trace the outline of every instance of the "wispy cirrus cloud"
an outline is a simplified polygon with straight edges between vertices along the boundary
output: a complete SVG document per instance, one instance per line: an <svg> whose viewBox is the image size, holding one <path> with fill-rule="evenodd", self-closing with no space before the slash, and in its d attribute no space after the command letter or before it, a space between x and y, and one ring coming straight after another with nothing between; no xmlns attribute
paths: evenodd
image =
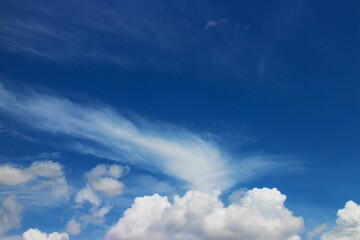
<svg viewBox="0 0 360 240"><path fill-rule="evenodd" d="M319 226L312 230L307 233L307 239L310 240L317 236L321 234L326 230L328 226L327 227L327 223L324 223L320 225Z"/></svg>
<svg viewBox="0 0 360 240"><path fill-rule="evenodd" d="M224 14L230 18L221 18L222 12L205 2L184 1L178 2L150 1L121 1L91 2L82 0L71 2L50 1L46 2L35 0L30 3L23 0L16 1L5 1L2 7L3 11L0 15L0 48L13 52L53 61L59 64L66 63L100 63L119 66L126 68L142 68L166 66L166 69L189 68L202 69L199 74L203 77L220 79L227 78L245 79L254 80L258 78L262 79L271 73L276 64L266 53L275 49L280 39L286 35L293 23L298 23L305 19L302 14L305 10L296 0L281 7L276 6L265 15L260 24L254 24L250 21L241 22L229 12ZM251 25L259 39L253 37L245 32ZM249 19L252 14L246 14Z"/></svg>
<svg viewBox="0 0 360 240"><path fill-rule="evenodd" d="M16 139L18 139L30 142L35 142L36 140L31 137L24 134L18 131L17 129L10 125L5 124L0 122L0 135L5 134Z"/></svg>
<svg viewBox="0 0 360 240"><path fill-rule="evenodd" d="M5 13L0 17L0 47L12 52L21 53L39 57L58 62L79 61L95 61L119 65L125 67L136 65L141 62L152 62L151 57L154 48L172 52L176 49L182 49L184 44L193 43L196 38L193 34L186 34L190 30L194 32L191 22L187 18L179 19L170 13L167 5L155 0L151 4L140 1L116 1L99 4L94 2L80 1L69 3L53 2L46 4L40 1L35 1L31 4L20 0L17 4L17 9L13 10L12 3L6 1L3 7L10 10L11 14ZM119 48L118 45L136 45L136 48ZM137 52L138 47L144 49L142 58ZM107 42L109 47L103 47L101 42ZM189 14L188 9L181 9ZM138 58L133 58L134 53Z"/></svg>
<svg viewBox="0 0 360 240"><path fill-rule="evenodd" d="M77 149L89 154L98 155L121 162L130 164L153 171L161 172L165 174L188 182L194 189L212 189L219 188L226 189L232 186L235 182L268 173L268 172L289 167L288 162L277 162L263 154L234 159L212 140L203 138L202 136L177 127L158 123L151 123L141 119L135 119L131 121L107 106L91 107L74 103L67 99L51 95L35 93L21 93L8 91L1 85L0 90L0 110L14 117L19 121L36 129L48 132L52 134L58 134L70 136L78 145L74 144Z"/></svg>

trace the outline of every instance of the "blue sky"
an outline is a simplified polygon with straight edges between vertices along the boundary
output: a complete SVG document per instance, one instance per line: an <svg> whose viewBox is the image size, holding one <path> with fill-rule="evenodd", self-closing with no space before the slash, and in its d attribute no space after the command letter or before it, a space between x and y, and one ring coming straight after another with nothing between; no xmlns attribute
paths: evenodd
<svg viewBox="0 0 360 240"><path fill-rule="evenodd" d="M339 2L294 0L286 1L80 1L73 2L4 0L0 9L0 194L0 239L55 239L55 231L61 239L144 239L145 235L157 239L240 239L354 239L360 236L360 230L347 222L360 222L360 176L360 21L359 17L360 3L356 1ZM193 213L192 203L195 198L207 211ZM188 215L200 221L201 230L192 230ZM277 230L270 230L276 220L281 223ZM179 215L178 209L183 209L187 214Z"/></svg>

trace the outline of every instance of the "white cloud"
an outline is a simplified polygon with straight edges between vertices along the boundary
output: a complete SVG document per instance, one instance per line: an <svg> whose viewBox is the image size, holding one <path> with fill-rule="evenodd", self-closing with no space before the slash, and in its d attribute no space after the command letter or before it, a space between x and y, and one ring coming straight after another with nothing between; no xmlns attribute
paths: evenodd
<svg viewBox="0 0 360 240"><path fill-rule="evenodd" d="M35 161L28 167L22 167L6 164L0 165L0 201L2 202L0 206L0 236L7 232L9 230L20 226L21 216L23 209L39 206L43 207L52 205L69 198L69 188L66 181L62 166L58 163L50 161ZM15 197L9 196L9 194ZM19 236L14 236L15 238Z"/></svg>
<svg viewBox="0 0 360 240"><path fill-rule="evenodd" d="M78 204L83 204L86 202L88 202L96 206L98 206L101 204L101 200L100 200L89 186L86 186L88 187L82 189L76 194L75 201Z"/></svg>
<svg viewBox="0 0 360 240"><path fill-rule="evenodd" d="M239 179L245 179L260 175L272 170L282 169L288 165L277 164L266 156L260 155L252 157L238 159L234 161L212 141L183 129L159 123L158 124L150 123L138 118L130 121L107 107L89 107L73 103L67 99L37 93L27 94L20 94L8 91L0 83L0 109L32 127L55 134L67 134L78 141L83 140L87 142L92 142L91 146L80 142L73 144L79 151L100 156L167 174L190 183L193 189L206 190L211 190L219 188L226 189ZM230 162L236 162L237 166L233 166Z"/></svg>
<svg viewBox="0 0 360 240"><path fill-rule="evenodd" d="M20 227L22 210L23 210L22 206L16 201L14 197L11 196L4 199L1 199L0 208L0 236L3 236L8 230Z"/></svg>
<svg viewBox="0 0 360 240"><path fill-rule="evenodd" d="M130 239L134 240L139 239L175 239L179 240L192 239L229 239L246 240L251 239L256 240L265 239L269 240L290 239L294 240L300 238L297 234L302 231L303 225L303 219L299 217L294 217L292 213L284 205L287 196L281 194L276 188L272 189L264 188L262 189L255 189L244 192L239 198L233 198L233 202L227 207L219 200L219 192L214 192L210 193L197 191L188 191L183 197L175 196L173 203L169 202L167 197L163 197L157 194L150 196L136 198L131 208L125 211L124 215L108 232L105 239L114 240Z"/></svg>
<svg viewBox="0 0 360 240"><path fill-rule="evenodd" d="M87 182L87 186L78 192L75 197L75 203L82 205L87 202L88 202L92 205L89 209L89 213L75 217L76 221L74 219L69 222L67 228L69 228L69 234L71 231L71 234L80 232L82 228L89 224L103 225L105 221L105 217L109 212L112 207L111 205L106 203L101 207L101 199L97 196L95 192L99 192L107 197L111 197L119 195L123 192L124 185L116 179L121 177L128 171L128 167L123 167L119 165L115 164L109 165L104 164L100 164L95 167L89 171L85 173L85 175Z"/></svg>
<svg viewBox="0 0 360 240"><path fill-rule="evenodd" d="M103 178L98 179L98 180L91 183L91 187L95 190L105 194L106 196L110 197L114 196L119 195L122 193L124 186L122 183L112 178L103 177Z"/></svg>
<svg viewBox="0 0 360 240"><path fill-rule="evenodd" d="M51 178L57 178L62 177L63 174L62 167L61 165L55 162L49 161L35 161L37 162L33 162L29 168L28 167L27 171L34 176L38 177Z"/></svg>
<svg viewBox="0 0 360 240"><path fill-rule="evenodd" d="M301 237L297 235L293 235L295 236L292 236L286 239L289 240L301 240Z"/></svg>
<svg viewBox="0 0 360 240"><path fill-rule="evenodd" d="M204 28L206 29L214 27L220 24L226 23L227 22L231 20L227 18L223 18L225 19L215 20L211 20L206 23Z"/></svg>
<svg viewBox="0 0 360 240"><path fill-rule="evenodd" d="M79 192L76 198L76 202L81 204L86 201L88 201L94 205L89 209L88 213L81 214L81 215L76 217L68 222L66 228L67 233L71 235L78 235L82 229L86 228L86 226L90 224L102 226L105 222L105 217L110 211L112 207L110 204L105 204L102 206L100 206L100 200L94 195L90 194L94 194L90 188L86 188ZM92 198L95 196L95 199Z"/></svg>
<svg viewBox="0 0 360 240"><path fill-rule="evenodd" d="M9 165L3 165L1 166L0 167L0 185L1 185L15 186L16 185L25 183L33 179L35 177L33 175L25 171L21 171L23 170Z"/></svg>
<svg viewBox="0 0 360 240"><path fill-rule="evenodd" d="M351 240L360 239L360 205L352 201L348 201L343 209L338 210L337 215L338 217L336 221L336 226L330 231L322 235L321 240Z"/></svg>
<svg viewBox="0 0 360 240"><path fill-rule="evenodd" d="M26 240L69 240L69 237L67 233L63 233L55 232L49 234L36 229L29 228L26 232L23 233L23 239Z"/></svg>
<svg viewBox="0 0 360 240"><path fill-rule="evenodd" d="M0 165L0 187L13 190L15 195L17 194L23 197L27 197L27 201L33 198L33 203L37 204L38 201L43 202L39 197L41 191L45 191L49 193L50 198L42 199L45 202L49 200L63 200L69 198L69 189L62 166L59 163L51 161L35 161L27 168L10 165L8 164Z"/></svg>
<svg viewBox="0 0 360 240"><path fill-rule="evenodd" d="M81 233L81 223L80 223L75 220L70 220L67 224L66 228L66 232L71 235L75 235L75 236Z"/></svg>
<svg viewBox="0 0 360 240"><path fill-rule="evenodd" d="M101 193L108 197L112 197L114 196L121 195L123 191L124 185L116 179L123 176L123 175L128 169L116 164L110 165L100 164L85 174L89 184L92 189Z"/></svg>
<svg viewBox="0 0 360 240"><path fill-rule="evenodd" d="M326 229L328 227L326 223L324 223L320 225L311 231L310 230L307 234L307 239L311 239L323 233Z"/></svg>
<svg viewBox="0 0 360 240"><path fill-rule="evenodd" d="M98 225L103 225L105 221L105 217L110 211L112 207L113 206L106 204L108 205L106 205L102 207L92 207L89 214L85 214L80 217L79 220L79 221L85 225L91 224Z"/></svg>

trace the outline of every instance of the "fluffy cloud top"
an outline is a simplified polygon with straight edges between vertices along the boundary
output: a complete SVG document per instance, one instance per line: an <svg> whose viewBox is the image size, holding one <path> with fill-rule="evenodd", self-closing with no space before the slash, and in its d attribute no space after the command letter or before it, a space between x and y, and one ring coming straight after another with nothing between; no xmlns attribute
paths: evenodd
<svg viewBox="0 0 360 240"><path fill-rule="evenodd" d="M0 204L0 237L5 234L8 230L16 228L20 226L22 210L22 206L16 201L14 197L8 197L4 199L3 199L1 203Z"/></svg>
<svg viewBox="0 0 360 240"><path fill-rule="evenodd" d="M117 179L123 176L123 175L128 169L116 164L110 165L102 164L98 165L90 171L85 174L86 177L91 188L92 189L101 193L108 197L111 197L119 195L123 192L124 185L120 182Z"/></svg>
<svg viewBox="0 0 360 240"><path fill-rule="evenodd" d="M352 201L348 201L345 206L345 208L341 209L336 213L338 217L336 221L336 225L333 229L322 236L320 240L351 240L360 239L360 205L359 205Z"/></svg>
<svg viewBox="0 0 360 240"><path fill-rule="evenodd" d="M163 197L157 194L150 196L136 198L131 208L125 211L124 216L110 229L105 238L109 240L142 239L156 239L160 240L173 239L181 240L190 239L235 239L239 240L258 239L276 240L283 239L301 239L296 235L303 229L303 222L302 218L296 217L283 205L287 197L282 194L276 189L263 188L244 191L242 195L234 198L229 206L225 207L219 199L219 192L210 193L198 191L188 191L183 197L175 196L173 203L169 202L167 197Z"/></svg>
<svg viewBox="0 0 360 240"><path fill-rule="evenodd" d="M76 194L75 201L78 204L83 204L86 202L88 202L92 204L92 205L99 206L101 202L101 201L95 194L91 188L87 187L82 189Z"/></svg>
<svg viewBox="0 0 360 240"><path fill-rule="evenodd" d="M49 234L41 231L37 229L34 229L30 228L30 229L23 233L23 239L26 240L69 240L69 237L67 233L63 233L55 232Z"/></svg>

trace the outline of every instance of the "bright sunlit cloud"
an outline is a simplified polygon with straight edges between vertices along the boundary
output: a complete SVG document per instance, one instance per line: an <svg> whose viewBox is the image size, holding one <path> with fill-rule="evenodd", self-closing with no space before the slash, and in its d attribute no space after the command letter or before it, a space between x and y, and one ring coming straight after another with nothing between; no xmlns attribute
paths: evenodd
<svg viewBox="0 0 360 240"><path fill-rule="evenodd" d="M135 240L148 239L154 239L163 240L172 239L181 240L192 239L196 240L209 239L218 240L222 239L233 240L246 240L251 239L258 240L262 239L277 240L293 239L298 238L297 234L303 230L303 219L299 217L295 217L284 205L287 196L282 194L276 189L271 189L263 188L246 191L240 196L232 198L232 202L229 206L225 207L223 203L219 198L219 192L208 193L197 191L188 191L183 197L175 196L173 202L170 202L167 197L163 197L158 194L136 198L131 208L125 211L124 215L109 231L105 238L109 240L120 240L131 239Z"/></svg>

